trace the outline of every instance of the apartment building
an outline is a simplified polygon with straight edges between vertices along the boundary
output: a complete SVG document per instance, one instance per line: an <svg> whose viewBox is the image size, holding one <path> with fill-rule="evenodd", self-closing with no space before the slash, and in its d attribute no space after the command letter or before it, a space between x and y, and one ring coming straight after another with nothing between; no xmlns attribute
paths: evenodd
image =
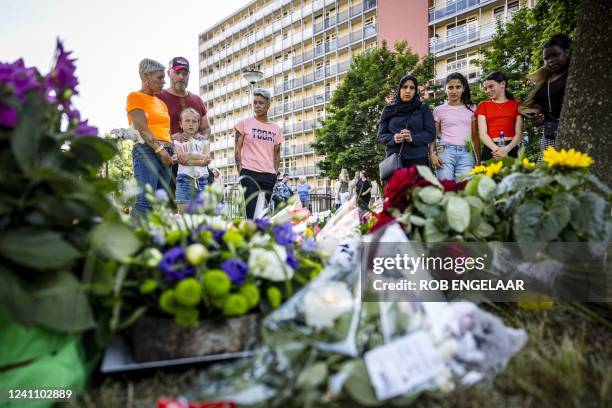
<svg viewBox="0 0 612 408"><path fill-rule="evenodd" d="M368 0L255 0L199 35L199 76L200 94L207 103L213 138L211 145L214 156L213 166L218 167L229 184L237 181L234 159L234 125L238 119L251 114L249 83L242 76L243 70L254 69L263 72L263 79L255 85L271 90L274 95L268 117L282 127L285 139L281 152L281 171L286 171L293 177L306 176L309 183L321 193L329 191L331 182L321 177L317 166L319 159L311 146L333 92L347 72L353 57L369 48L379 46L384 38L392 45L397 41L408 40L411 47L422 55L428 51L427 11L429 4L427 0Z"/></svg>
<svg viewBox="0 0 612 408"><path fill-rule="evenodd" d="M447 74L454 72L462 72L471 84L481 78L481 72L475 61L482 56L481 51L490 45L498 23L503 24L510 19L517 10L524 7L531 7L535 4L535 0L430 0L428 19L430 37L429 52L434 54L436 62L436 83L443 84Z"/></svg>

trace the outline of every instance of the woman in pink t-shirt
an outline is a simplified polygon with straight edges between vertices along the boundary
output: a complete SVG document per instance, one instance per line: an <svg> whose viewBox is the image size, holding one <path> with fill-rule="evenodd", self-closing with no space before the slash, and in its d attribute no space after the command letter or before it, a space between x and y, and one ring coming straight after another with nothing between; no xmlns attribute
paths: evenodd
<svg viewBox="0 0 612 408"><path fill-rule="evenodd" d="M451 73L446 79L445 91L447 96L446 102L442 105L436 107L433 113L437 135L440 140L436 148L435 142L430 145L431 163L436 171L438 178L442 180L446 179L459 181L461 177L469 174L474 166L475 159L473 154L468 149L468 140L472 140L474 146L479 146L474 105L471 100L471 92L466 78L461 73Z"/></svg>
<svg viewBox="0 0 612 408"><path fill-rule="evenodd" d="M267 200L269 201L271 192L276 182L280 159L280 148L284 140L281 128L276 124L268 120L267 113L270 107L271 93L264 89L256 89L253 93L253 104L254 116L241 119L235 125L236 136L235 153L236 168L240 176L240 183L245 188L246 214L249 219L253 218L257 202L257 193L261 190L265 191Z"/></svg>

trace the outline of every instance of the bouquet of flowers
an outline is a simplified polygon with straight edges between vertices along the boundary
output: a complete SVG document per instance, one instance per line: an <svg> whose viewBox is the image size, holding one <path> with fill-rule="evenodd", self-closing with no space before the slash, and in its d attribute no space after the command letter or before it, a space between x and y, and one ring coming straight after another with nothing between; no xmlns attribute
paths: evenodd
<svg viewBox="0 0 612 408"><path fill-rule="evenodd" d="M129 271L122 279L120 292L121 310L116 311L112 329L124 327L143 314L172 317L178 326L193 326L203 319L221 319L239 316L252 312L267 312L276 308L296 290L318 274L321 268L316 242L309 238L303 238L294 232L290 222L271 222L264 219L227 221L221 215L221 192L213 186L206 189L198 199L191 204L190 215L173 214L165 205L168 198L164 191L147 191L148 199L154 204L147 221L142 221L136 233L143 242L142 249L135 255L122 261Z"/></svg>

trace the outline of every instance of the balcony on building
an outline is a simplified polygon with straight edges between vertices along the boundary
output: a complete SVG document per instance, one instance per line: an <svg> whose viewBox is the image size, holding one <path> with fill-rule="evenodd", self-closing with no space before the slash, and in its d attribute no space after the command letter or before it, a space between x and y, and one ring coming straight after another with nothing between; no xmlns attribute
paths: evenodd
<svg viewBox="0 0 612 408"><path fill-rule="evenodd" d="M429 8L429 24L438 23L449 18L454 17L459 14L470 11L487 4L496 2L501 0L447 0L444 4Z"/></svg>
<svg viewBox="0 0 612 408"><path fill-rule="evenodd" d="M466 27L466 29L447 38L439 38L435 37L430 39L429 51L439 57L449 53L459 51L471 47L479 45L491 40L492 36L495 34L498 22L504 25L504 20L499 20L483 25Z"/></svg>

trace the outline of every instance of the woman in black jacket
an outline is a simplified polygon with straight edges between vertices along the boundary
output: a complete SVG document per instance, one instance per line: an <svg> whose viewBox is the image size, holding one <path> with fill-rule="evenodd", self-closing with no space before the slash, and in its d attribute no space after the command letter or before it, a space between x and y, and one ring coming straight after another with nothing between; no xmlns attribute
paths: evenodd
<svg viewBox="0 0 612 408"><path fill-rule="evenodd" d="M377 142L386 145L386 156L401 152L400 156L402 167L409 167L413 165L428 165L428 145L435 140L435 128L433 116L427 105L419 99L417 79L411 75L406 75L401 79L396 92L395 100L389 105L384 108L378 125Z"/></svg>

